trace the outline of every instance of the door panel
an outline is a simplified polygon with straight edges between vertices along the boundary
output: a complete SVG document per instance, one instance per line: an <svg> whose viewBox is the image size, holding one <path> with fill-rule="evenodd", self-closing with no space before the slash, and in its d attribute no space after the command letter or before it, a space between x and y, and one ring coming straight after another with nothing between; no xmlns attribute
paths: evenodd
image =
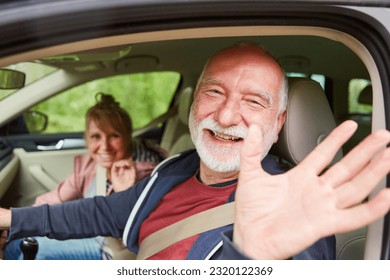
<svg viewBox="0 0 390 280"><path fill-rule="evenodd" d="M10 155L9 159L3 159L6 160L6 161L0 171L0 200L6 192L12 183L17 173L19 166L19 160L17 157Z"/></svg>
<svg viewBox="0 0 390 280"><path fill-rule="evenodd" d="M14 148L14 154L19 162L19 169L16 177L4 198L3 206L18 206L16 207L31 205L34 201L36 196L53 189L72 172L73 168L74 156L87 153L87 149L73 149L50 151L27 151L22 148Z"/></svg>

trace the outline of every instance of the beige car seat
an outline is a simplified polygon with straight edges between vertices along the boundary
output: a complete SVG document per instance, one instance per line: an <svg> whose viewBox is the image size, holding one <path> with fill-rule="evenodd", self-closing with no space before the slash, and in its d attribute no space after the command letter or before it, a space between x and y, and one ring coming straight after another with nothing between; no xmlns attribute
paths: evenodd
<svg viewBox="0 0 390 280"><path fill-rule="evenodd" d="M293 165L298 164L310 152L337 126L332 112L323 90L319 83L310 79L304 78L295 78L289 78L289 88L286 121L279 135L278 142L272 147L271 152L281 158L286 160ZM334 158L333 163L342 158L342 151L340 150Z"/></svg>
<svg viewBox="0 0 390 280"><path fill-rule="evenodd" d="M191 139L188 127L188 118L190 110L191 105L193 100L193 88L187 87L181 91L177 99L178 113L177 115L168 120L165 128L161 143L161 147L168 151L169 155L173 155L189 149L193 149L194 145Z"/></svg>

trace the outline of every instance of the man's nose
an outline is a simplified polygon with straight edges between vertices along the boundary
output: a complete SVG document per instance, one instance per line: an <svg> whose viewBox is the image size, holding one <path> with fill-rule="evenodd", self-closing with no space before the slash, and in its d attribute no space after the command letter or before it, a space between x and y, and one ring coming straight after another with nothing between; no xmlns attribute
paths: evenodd
<svg viewBox="0 0 390 280"><path fill-rule="evenodd" d="M218 109L216 113L216 119L221 126L228 127L233 125L237 125L241 122L242 118L240 112L240 103L234 100L227 100L222 104L220 104Z"/></svg>

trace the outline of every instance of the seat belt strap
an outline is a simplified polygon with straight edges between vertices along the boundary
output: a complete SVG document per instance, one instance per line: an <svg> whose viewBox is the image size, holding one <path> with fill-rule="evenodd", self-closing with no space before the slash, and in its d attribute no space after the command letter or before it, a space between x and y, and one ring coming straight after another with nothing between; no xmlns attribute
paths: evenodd
<svg viewBox="0 0 390 280"><path fill-rule="evenodd" d="M203 232L234 223L235 206L234 201L217 207L212 208L193 215L161 229L146 237L141 244L137 256L137 260L144 260L150 257L177 242L184 239Z"/></svg>
<svg viewBox="0 0 390 280"><path fill-rule="evenodd" d="M135 260L135 254L131 252L128 248L123 245L121 239L107 236L108 237L98 238L100 244L103 244L101 249L103 258L105 257L118 260L118 259ZM107 170L96 163L96 196L107 196Z"/></svg>
<svg viewBox="0 0 390 280"><path fill-rule="evenodd" d="M107 188L106 186L107 182L106 169L102 167L98 164L96 164L96 195L99 196L106 196L107 192Z"/></svg>

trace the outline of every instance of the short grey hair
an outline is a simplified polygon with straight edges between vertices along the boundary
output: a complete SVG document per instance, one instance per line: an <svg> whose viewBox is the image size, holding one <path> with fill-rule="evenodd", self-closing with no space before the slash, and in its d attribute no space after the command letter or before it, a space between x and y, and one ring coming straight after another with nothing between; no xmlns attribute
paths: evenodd
<svg viewBox="0 0 390 280"><path fill-rule="evenodd" d="M283 72L283 78L282 83L279 94L280 98L279 109L279 114L283 112L287 109L288 97L289 84L288 83L288 78L283 68L281 68ZM280 65L279 62L278 64Z"/></svg>

